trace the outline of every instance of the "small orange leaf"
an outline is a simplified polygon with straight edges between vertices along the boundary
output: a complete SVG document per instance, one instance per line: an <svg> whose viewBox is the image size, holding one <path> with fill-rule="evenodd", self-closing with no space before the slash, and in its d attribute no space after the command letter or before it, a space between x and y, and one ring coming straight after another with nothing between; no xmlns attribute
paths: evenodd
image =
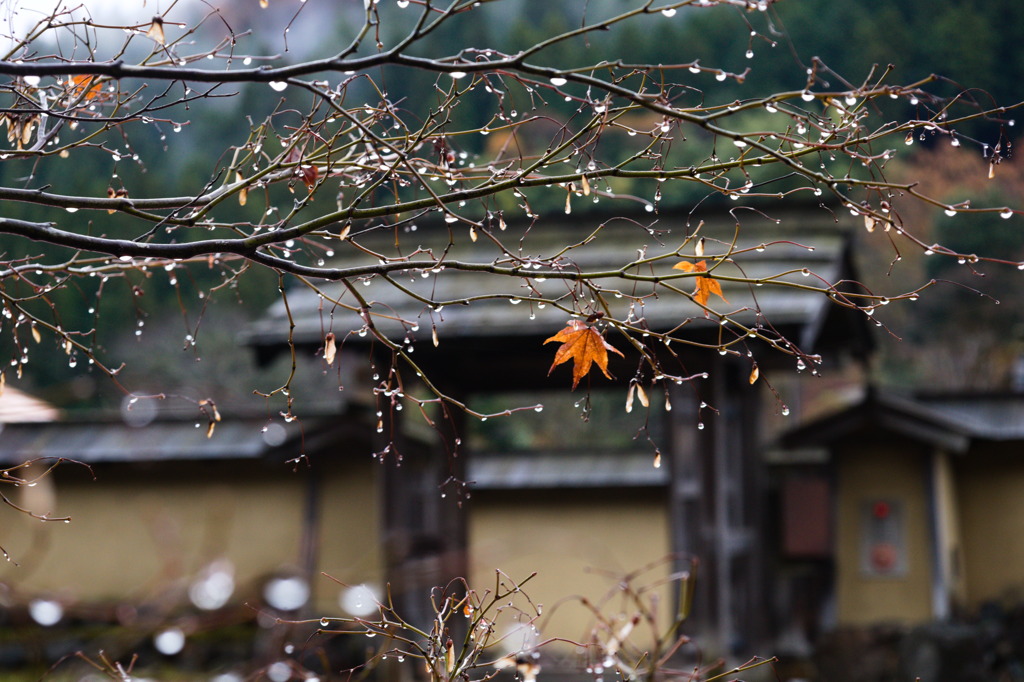
<svg viewBox="0 0 1024 682"><path fill-rule="evenodd" d="M238 202L240 206L245 206L247 202L248 187L244 186L239 190L238 197ZM244 176L240 172L236 171L235 182L240 183L244 181Z"/></svg>
<svg viewBox="0 0 1024 682"><path fill-rule="evenodd" d="M127 190L123 188L116 189L116 190L112 187L108 187L107 191L107 195L109 199L122 198L127 198L128 194ZM112 214L116 213L116 209L108 209L108 214Z"/></svg>
<svg viewBox="0 0 1024 682"><path fill-rule="evenodd" d="M572 389L576 388L580 380L589 373L592 364L596 364L607 378L612 378L607 369L609 350L623 357L622 353L607 342L597 329L577 320L573 320L560 332L544 341L545 344L554 341L562 342L561 346L557 349L554 361L549 370L549 376L555 367L571 359L574 361Z"/></svg>
<svg viewBox="0 0 1024 682"><path fill-rule="evenodd" d="M86 100L90 100L99 96L102 91L102 83L97 77L90 75L75 75L70 77L69 90L72 97L77 98L82 95Z"/></svg>
<svg viewBox="0 0 1024 682"><path fill-rule="evenodd" d="M693 294L694 300L702 306L706 306L711 294L715 294L728 304L728 300L724 296L719 282L710 276L706 275L701 275L696 278L697 286ZM707 272L707 266L706 261L702 260L695 263L685 261L677 264L672 268L681 270L685 272Z"/></svg>
<svg viewBox="0 0 1024 682"><path fill-rule="evenodd" d="M758 365L754 364L749 376L748 380L751 385L755 383L759 377L759 370Z"/></svg>

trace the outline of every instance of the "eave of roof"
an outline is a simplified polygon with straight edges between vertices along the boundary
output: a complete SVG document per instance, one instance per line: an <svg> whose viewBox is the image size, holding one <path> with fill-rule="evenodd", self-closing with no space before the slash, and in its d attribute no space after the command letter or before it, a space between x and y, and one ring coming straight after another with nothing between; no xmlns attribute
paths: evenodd
<svg viewBox="0 0 1024 682"><path fill-rule="evenodd" d="M478 453L469 459L467 465L467 478L473 490L600 488L659 487L668 485L669 476L666 468L654 468L650 454L600 453L538 453L496 454Z"/></svg>
<svg viewBox="0 0 1024 682"><path fill-rule="evenodd" d="M832 414L786 432L780 439L781 446L788 448L825 446L840 442L854 435L871 434L875 436L894 434L959 453L967 452L972 441L1001 441L1024 440L1024 395L976 396L966 394L919 399L871 390L858 403Z"/></svg>
<svg viewBox="0 0 1024 682"><path fill-rule="evenodd" d="M68 459L86 463L206 460L234 460L262 458L299 436L299 425L274 423L272 429L264 430L266 419L226 419L217 424L211 437L207 437L206 424L192 421L161 421L152 423L143 428L133 428L119 421L95 422L12 423L0 426L0 465L15 465L32 459Z"/></svg>

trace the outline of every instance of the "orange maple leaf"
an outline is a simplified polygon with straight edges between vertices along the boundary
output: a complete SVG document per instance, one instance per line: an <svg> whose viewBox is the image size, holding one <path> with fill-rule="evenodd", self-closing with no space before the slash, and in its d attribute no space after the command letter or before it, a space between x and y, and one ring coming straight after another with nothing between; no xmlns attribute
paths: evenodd
<svg viewBox="0 0 1024 682"><path fill-rule="evenodd" d="M717 295L728 304L728 300L724 297L720 283L715 279L707 275L701 275L696 278L696 288L693 294L694 300L702 306L706 306L711 294ZM707 272L707 265L705 259L694 263L686 261L676 264L672 269L678 269L687 272Z"/></svg>
<svg viewBox="0 0 1024 682"><path fill-rule="evenodd" d="M548 373L550 375L554 368L570 359L574 360L572 389L576 388L580 380L590 372L592 364L596 364L607 378L612 378L607 369L609 350L623 357L622 353L607 342L597 329L577 320L573 320L561 331L544 341L545 344L554 341L563 342L557 350L554 361Z"/></svg>
<svg viewBox="0 0 1024 682"><path fill-rule="evenodd" d="M91 100L98 97L102 94L103 84L98 77L91 75L74 75L69 78L68 90L72 98L77 98L84 95L84 100Z"/></svg>

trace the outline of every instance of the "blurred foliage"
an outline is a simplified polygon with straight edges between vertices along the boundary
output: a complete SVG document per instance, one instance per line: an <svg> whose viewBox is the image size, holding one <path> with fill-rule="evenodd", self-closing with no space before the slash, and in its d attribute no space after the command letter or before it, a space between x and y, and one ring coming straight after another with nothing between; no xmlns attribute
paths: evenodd
<svg viewBox="0 0 1024 682"><path fill-rule="evenodd" d="M467 443L473 452L489 453L536 452L609 452L650 451L649 441L662 442L665 431L665 400L662 394L652 392L649 397L650 407L645 409L637 399L630 414L623 409L623 392L618 389L590 389L588 395L579 397L573 402L565 400L561 391L521 393L490 393L473 397L469 403L472 409L487 413L503 411L510 405L528 406L541 401L545 409L538 414L528 410L505 418L484 421L470 420L467 424Z"/></svg>
<svg viewBox="0 0 1024 682"><path fill-rule="evenodd" d="M918 235L928 243L936 243L967 256L962 260L934 257L909 249L897 249L885 233L862 234L859 252L861 271L870 286L905 285L912 281L935 279L938 283L923 294L918 302L903 306L889 306L878 317L903 343L879 343L878 381L890 385L911 385L930 390L1004 390L1010 388L1016 355L1024 351L1024 329L1019 311L1024 309L1024 299L1020 285L1021 273L1011 265L971 263L970 255L984 251L1012 261L1024 261L1024 234L1021 230L1021 216L995 213L963 213L950 218L939 208L907 205L901 216L905 223L919 227ZM971 151L946 144L921 151L892 170L897 178L915 177L922 191L952 204L970 198L973 206L995 207L1018 204L1024 196L1024 165L1016 157L998 166L990 180L986 162Z"/></svg>
<svg viewBox="0 0 1024 682"><path fill-rule="evenodd" d="M890 82L909 82L936 72L950 80L937 88L948 93L970 86L968 94L987 106L1014 101L1024 74L1024 4L1005 0L976 4L964 2L845 3L828 0L802 0L773 3L767 12L745 12L737 8L681 10L670 18L657 13L617 27L599 37L562 42L531 57L536 64L574 65L605 59L636 63L699 63L737 73L751 70L742 83L705 72L692 75L691 89L675 93L677 104L724 103L772 92L804 89L813 57L827 65L816 88L842 89L867 77L873 66L895 65ZM68 174L84 196L105 196L108 187L123 188L133 197L177 192L182 196L224 181L219 172L229 160L209 158L208 149L223 149L225 141L242 145L249 132L235 125L241 113L256 125L277 106L275 93L264 87L241 87L236 96L218 100L224 115L180 127L167 123L132 129L130 140L117 138L118 148L129 144L137 156L114 159L99 147L92 162L71 164L59 171L66 182ZM174 286L160 272L144 281L111 280L100 303L96 304L99 280L92 289L64 288L51 294L56 307L66 311L68 328L89 328L91 320L103 345L122 344L142 322L153 327L163 316L195 321L207 302L197 296L223 281L223 273L211 268L209 277ZM481 22L476 11L469 20L448 22L419 46L424 55L435 56L486 44L513 53L549 35L634 6L621 0L595 0L585 5L521 0L487 6L489 20ZM409 70L393 68L372 74L380 90L362 78L351 84L350 97L373 101L384 95L401 109L402 102L442 101L440 85ZM275 295L275 275L254 269L216 297L238 303L242 319L257 316ZM531 101L497 100L497 94L476 89L451 112L460 125L488 126L497 101L508 115L529 116ZM1013 222L970 216L956 219L976 226L970 231L941 227L941 236L969 246L976 240L1008 240L1007 249L1015 248ZM73 377L62 349L43 344L32 351L40 357L32 365L29 389L65 384ZM47 186L56 166L9 160L0 165L0 182L13 187ZM705 198L691 182L662 187L661 204L691 204ZM708 156L710 142L697 133L673 151L675 164ZM56 247L0 238L0 253L5 260L45 252ZM351 30L347 5L326 14L321 31L336 31L333 50ZM509 143L499 134L451 140L452 148L472 155L486 146ZM96 404L107 391L59 391L49 393L61 404ZM536 211L558 210L564 201L563 193L547 190L529 194L529 201ZM6 217L46 221L50 209L29 204L5 205ZM94 232L133 238L123 215L89 225ZM258 208L225 204L221 218L259 221ZM152 385L177 378L174 363L150 363ZM999 137L999 126L978 122L968 132L991 145ZM222 342L205 347L209 365L218 365L218 353L238 354L235 344ZM172 135L188 141L169 154L165 139ZM566 102L561 113L567 116L589 115ZM614 146L624 133L608 134L601 144ZM615 192L630 193L629 181L616 181ZM514 140L519 145L545 145L549 140ZM0 358L12 357L7 339L0 347ZM951 301L977 295L958 288ZM324 52L317 41L307 40L304 49ZM750 129L763 126L752 115ZM935 296L939 310L949 304ZM534 92L534 96L551 98L552 93ZM552 120L553 138L559 126Z"/></svg>

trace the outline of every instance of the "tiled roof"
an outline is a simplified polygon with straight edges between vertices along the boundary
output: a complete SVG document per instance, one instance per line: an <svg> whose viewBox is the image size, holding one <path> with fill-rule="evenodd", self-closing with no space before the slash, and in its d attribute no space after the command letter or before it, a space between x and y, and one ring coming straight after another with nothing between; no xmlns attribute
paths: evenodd
<svg viewBox="0 0 1024 682"><path fill-rule="evenodd" d="M893 434L943 447L953 452L967 452L972 441L1001 441L1024 440L1024 394L986 395L957 394L916 398L878 390L870 390L859 402L834 413L801 425L783 434L780 439L782 446L789 449L828 445L842 441L852 434L869 434L877 438L886 438Z"/></svg>
<svg viewBox="0 0 1024 682"><path fill-rule="evenodd" d="M1024 440L1024 394L999 396L957 396L931 397L922 399L921 404L975 438L990 440Z"/></svg>
<svg viewBox="0 0 1024 682"><path fill-rule="evenodd" d="M471 301L468 305L453 303L433 311L407 292L432 300L453 302L488 294L502 293L528 299L531 292L522 278L448 269L434 273L408 273L395 277L395 286L377 278L357 288L379 314L416 322L424 329L416 338L429 341L431 323L436 323L441 339L549 335L566 324L568 313L549 305L543 308L524 300L516 306L508 300ZM726 211L706 223L699 233L706 237L705 257L708 262L734 244L734 250L745 250L733 264L726 262L716 269L716 273L814 285L849 277L848 232L828 211L819 209L785 217L778 222L744 210L742 229L737 231L736 222ZM607 223L598 238L566 253L563 270L603 271L618 267L625 259L642 251L648 256L676 251L699 221L685 216L647 216L645 221L612 220ZM797 288L722 282L727 304L715 298L709 303L721 312L736 312L736 318L751 323L761 310L768 323L778 326L797 325L800 345L808 350L823 331L826 315L851 313L831 304L825 295ZM332 307L331 298L352 305L356 301L341 283L325 282L321 290L327 301L306 287L292 290L288 297L294 340L300 344L321 344L325 330L332 330L339 339L364 325L357 313ZM474 242L460 234L449 249L449 226L432 226L400 236L403 253L427 249L450 260L491 264L503 256L485 235ZM585 243L598 220L572 217L575 222L536 222L522 242L513 243L524 257L558 254L569 242ZM642 308L634 305L633 318L643 317L653 330L669 330L688 318L695 332L709 329L717 323L703 319L699 309L684 296L667 295L663 289L659 297L648 296ZM271 349L285 344L290 329L284 304L279 302L245 333L248 344ZM392 228L357 236L360 243L389 258L398 256ZM375 264L377 259L344 243L331 265L339 268ZM558 297L571 308L570 283L557 278L536 285L545 296ZM630 284L616 283L628 297L607 297L615 317L627 317L630 294L643 296L645 284L638 284L636 291L624 291ZM645 270L643 274L674 273L670 266L680 261L674 257ZM374 320L383 331L394 332L400 326L384 316ZM678 284L689 291L693 282L685 281ZM685 252L693 255L692 242ZM660 231L655 237L647 227Z"/></svg>
<svg viewBox="0 0 1024 682"><path fill-rule="evenodd" d="M4 424L0 436L0 466L20 463L37 458L70 459L90 464L104 462L228 459L251 459L263 456L286 442L293 442L299 431L297 426L275 422L263 431L266 420L247 419L237 420L226 419L217 425L211 437L207 437L207 424L190 421L156 421L143 428L133 428L119 421L99 422L91 420L83 422L25 423Z"/></svg>

